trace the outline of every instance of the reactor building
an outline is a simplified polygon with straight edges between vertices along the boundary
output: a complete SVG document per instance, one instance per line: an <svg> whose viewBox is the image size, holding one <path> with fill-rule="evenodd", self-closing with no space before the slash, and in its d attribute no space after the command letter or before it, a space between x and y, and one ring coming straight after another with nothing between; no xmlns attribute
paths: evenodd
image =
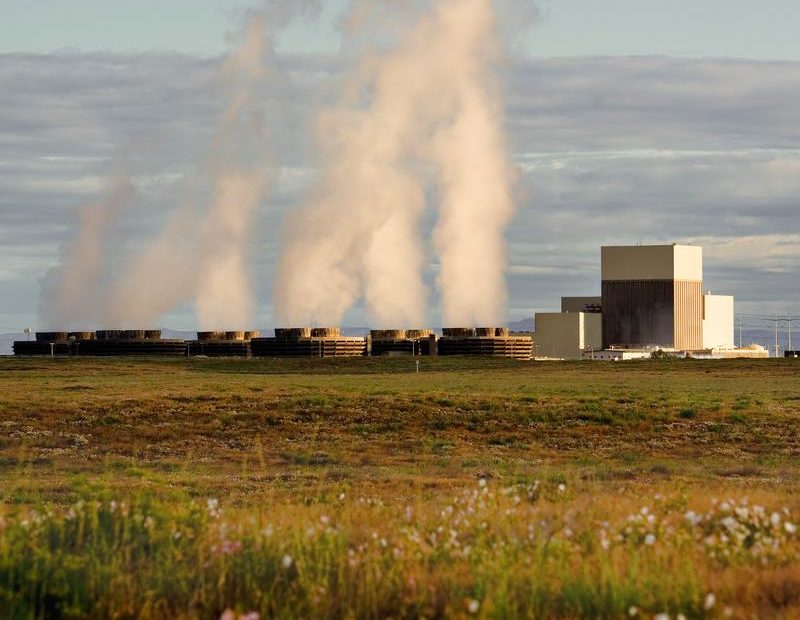
<svg viewBox="0 0 800 620"><path fill-rule="evenodd" d="M654 349L717 356L734 356L734 297L704 292L702 246L671 244L664 245L607 246L601 247L601 295L597 297L563 297L561 313L536 313L536 356L566 359L580 359L591 356L596 359L629 359L648 356Z"/></svg>

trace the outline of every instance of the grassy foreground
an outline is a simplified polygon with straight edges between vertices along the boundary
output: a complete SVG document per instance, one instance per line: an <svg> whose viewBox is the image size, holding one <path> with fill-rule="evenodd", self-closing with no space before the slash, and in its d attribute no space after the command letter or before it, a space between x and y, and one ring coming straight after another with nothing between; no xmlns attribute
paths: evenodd
<svg viewBox="0 0 800 620"><path fill-rule="evenodd" d="M4 618L179 618L296 617L319 618L445 617L610 618L800 618L800 364L793 360L708 362L676 361L623 364L531 363L483 359L423 359L418 375L410 359L344 360L100 360L0 359L0 606Z"/></svg>

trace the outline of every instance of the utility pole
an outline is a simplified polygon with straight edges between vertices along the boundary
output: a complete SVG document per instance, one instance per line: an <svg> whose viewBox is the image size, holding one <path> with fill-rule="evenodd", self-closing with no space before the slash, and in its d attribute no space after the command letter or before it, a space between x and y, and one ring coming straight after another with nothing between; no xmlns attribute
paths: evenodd
<svg viewBox="0 0 800 620"><path fill-rule="evenodd" d="M776 313L775 318L775 340L774 344L775 348L775 357L778 358L779 356L779 351L778 328L778 316Z"/></svg>
<svg viewBox="0 0 800 620"><path fill-rule="evenodd" d="M742 327L743 321L741 317L739 317L738 321L739 341L739 347L737 348L741 349L742 347Z"/></svg>

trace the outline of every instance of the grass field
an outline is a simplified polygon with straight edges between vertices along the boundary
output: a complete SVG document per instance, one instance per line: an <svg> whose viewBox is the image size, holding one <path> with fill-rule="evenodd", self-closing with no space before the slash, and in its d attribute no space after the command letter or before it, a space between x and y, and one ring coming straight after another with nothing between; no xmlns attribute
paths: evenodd
<svg viewBox="0 0 800 620"><path fill-rule="evenodd" d="M800 618L800 367L795 360L705 362L685 360L632 363L527 363L493 359L423 358L418 375L412 359L300 360L117 360L0 358L0 605L5 617L177 618L266 617L349 618L415 617L641 618Z"/></svg>

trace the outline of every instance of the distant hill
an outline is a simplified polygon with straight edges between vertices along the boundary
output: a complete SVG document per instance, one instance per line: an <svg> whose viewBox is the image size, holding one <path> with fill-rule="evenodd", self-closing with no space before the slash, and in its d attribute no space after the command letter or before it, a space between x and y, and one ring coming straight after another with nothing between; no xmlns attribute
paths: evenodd
<svg viewBox="0 0 800 620"><path fill-rule="evenodd" d="M512 332L530 332L534 331L534 322L533 318L526 318L521 320L517 321L510 322L508 326Z"/></svg>

